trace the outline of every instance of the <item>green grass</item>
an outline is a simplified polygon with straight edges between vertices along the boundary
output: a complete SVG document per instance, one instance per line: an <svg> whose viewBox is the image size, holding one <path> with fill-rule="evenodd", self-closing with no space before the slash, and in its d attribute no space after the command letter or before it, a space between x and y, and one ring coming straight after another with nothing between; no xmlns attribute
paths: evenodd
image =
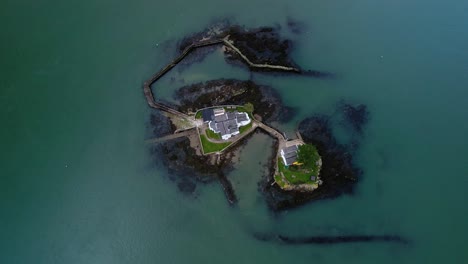
<svg viewBox="0 0 468 264"><path fill-rule="evenodd" d="M298 158L298 162L301 162L302 151L304 151L305 152L304 157L302 162L304 163L302 167L310 171L316 175L318 172L318 167L317 162L320 158L320 156L315 146L310 144L305 144L300 146L299 145Z"/></svg>
<svg viewBox="0 0 468 264"><path fill-rule="evenodd" d="M286 167L283 163L282 158L278 158L278 167L280 172L282 172L287 181L288 181L292 184L311 184L317 182L315 181L311 181L310 178L312 175L317 176L317 173L312 171L308 169L304 169L297 166L292 166Z"/></svg>
<svg viewBox="0 0 468 264"><path fill-rule="evenodd" d="M206 154L219 151L222 150L231 144L230 142L220 143L216 143L210 142L206 136L204 135L200 135L200 137L203 149L203 152Z"/></svg>
<svg viewBox="0 0 468 264"><path fill-rule="evenodd" d="M219 140L222 138L220 134L218 133L216 133L209 129L206 129L205 131L208 138L212 139Z"/></svg>
<svg viewBox="0 0 468 264"><path fill-rule="evenodd" d="M275 175L274 177L275 181L279 186L283 188L284 186L285 188L286 182L282 179L281 175Z"/></svg>
<svg viewBox="0 0 468 264"><path fill-rule="evenodd" d="M250 113L250 111L249 111L243 106L238 106L235 108L228 108L226 107L224 108L226 112L232 112L236 111L241 112L245 112Z"/></svg>
<svg viewBox="0 0 468 264"><path fill-rule="evenodd" d="M202 117L202 111L197 111L196 116L195 114L195 119L201 119Z"/></svg>
<svg viewBox="0 0 468 264"><path fill-rule="evenodd" d="M241 135L242 134L247 131L252 127L253 123L254 122L250 122L250 123L244 126L239 127L239 131Z"/></svg>

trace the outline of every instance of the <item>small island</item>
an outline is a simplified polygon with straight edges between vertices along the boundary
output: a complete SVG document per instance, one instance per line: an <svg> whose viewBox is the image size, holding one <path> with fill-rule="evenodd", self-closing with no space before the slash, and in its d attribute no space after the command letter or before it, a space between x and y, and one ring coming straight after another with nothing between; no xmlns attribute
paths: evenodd
<svg viewBox="0 0 468 264"><path fill-rule="evenodd" d="M302 121L292 139L271 125L270 121L274 121L284 114L289 114L293 111L282 104L279 96L273 89L259 85L250 81L226 80L216 80L184 87L175 92L181 105L174 105L155 100L151 86L179 63L189 54L202 48L222 45L224 52L230 61L245 64L251 71L272 72L310 76L322 78L330 75L316 71L304 71L288 57L289 41L282 40L273 28L262 28L255 30L248 30L237 27L231 27L212 35L198 34L184 40L181 46L181 54L146 81L143 86L144 94L150 107L159 111L169 120L172 132L146 140L147 144L161 143L159 150L166 165L173 171L180 170L182 174L190 173L202 182L208 182L216 178L221 184L228 200L232 204L236 203L237 199L232 185L225 175L236 150L240 146L256 131L261 131L272 137L275 143L272 152L269 169L270 173L259 186L264 195L270 208L274 210L282 210L300 205L311 200L336 196L343 192L348 192L351 184L355 182L359 170L353 167L350 160L341 145L336 144L327 123L320 118L314 118ZM190 180L183 180L177 184L180 190L190 192L194 190L194 183ZM161 131L161 124L167 122L160 119L152 121ZM355 109L351 106L347 106L351 113ZM265 41L265 46L258 45Z"/></svg>

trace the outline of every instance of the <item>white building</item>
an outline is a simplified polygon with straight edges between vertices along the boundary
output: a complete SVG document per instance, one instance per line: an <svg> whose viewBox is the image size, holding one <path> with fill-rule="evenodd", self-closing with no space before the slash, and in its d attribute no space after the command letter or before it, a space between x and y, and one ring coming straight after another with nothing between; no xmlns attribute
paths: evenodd
<svg viewBox="0 0 468 264"><path fill-rule="evenodd" d="M248 125L251 121L251 120L248 114L244 112L225 112L224 109L215 109L213 112L212 120L208 122L209 129L216 133L221 134L222 139L226 140L240 133L239 128L243 126Z"/></svg>
<svg viewBox="0 0 468 264"><path fill-rule="evenodd" d="M293 146L286 147L282 149L281 149L280 153L283 160L283 163L287 166L288 166L294 163L297 159L297 157L298 145L291 145Z"/></svg>

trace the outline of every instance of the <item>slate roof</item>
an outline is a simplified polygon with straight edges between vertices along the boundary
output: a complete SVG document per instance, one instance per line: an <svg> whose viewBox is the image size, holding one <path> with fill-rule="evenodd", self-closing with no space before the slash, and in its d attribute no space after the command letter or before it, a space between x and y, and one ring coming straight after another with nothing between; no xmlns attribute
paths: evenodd
<svg viewBox="0 0 468 264"><path fill-rule="evenodd" d="M298 148L297 145L293 145L293 146L286 147L282 149L285 154L287 153L296 152L297 152Z"/></svg>
<svg viewBox="0 0 468 264"><path fill-rule="evenodd" d="M208 108L210 109L206 109L202 110L202 117L204 122L208 122L213 120L214 112L212 108Z"/></svg>
<svg viewBox="0 0 468 264"><path fill-rule="evenodd" d="M237 121L240 122L247 121L248 119L248 117L246 113L236 113Z"/></svg>
<svg viewBox="0 0 468 264"><path fill-rule="evenodd" d="M286 153L284 154L285 158L296 157L297 157L297 153L295 152L288 152L290 153Z"/></svg>
<svg viewBox="0 0 468 264"><path fill-rule="evenodd" d="M297 157L298 156L294 156L292 157L286 158L286 165L288 165L288 166L292 164L296 161Z"/></svg>
<svg viewBox="0 0 468 264"><path fill-rule="evenodd" d="M237 134L239 131L238 122L248 121L249 119L246 113L239 113L237 111L233 112L227 112L223 114L217 115L213 115L210 123L209 124L210 129L211 129L222 136L230 134Z"/></svg>
<svg viewBox="0 0 468 264"><path fill-rule="evenodd" d="M288 166L294 163L297 159L297 153L298 147L297 145L293 145L293 146L286 147L282 149L282 154L283 160L285 163L285 165L289 165Z"/></svg>
<svg viewBox="0 0 468 264"><path fill-rule="evenodd" d="M217 122L222 122L227 120L227 117L224 113L223 115L219 115L214 117L214 121Z"/></svg>

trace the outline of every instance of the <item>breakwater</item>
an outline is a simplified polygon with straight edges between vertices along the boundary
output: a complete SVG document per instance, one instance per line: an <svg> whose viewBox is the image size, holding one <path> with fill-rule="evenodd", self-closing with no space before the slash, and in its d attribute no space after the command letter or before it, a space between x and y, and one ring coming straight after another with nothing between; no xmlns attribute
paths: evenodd
<svg viewBox="0 0 468 264"><path fill-rule="evenodd" d="M283 71L299 73L302 72L298 69L293 67L288 67L279 65L261 64L257 64L250 61L229 39L229 35L221 39L214 39L206 40L191 44L191 45L184 49L184 50L180 55L167 65L144 82L143 88L145 97L149 106L153 108L161 110L175 115L184 118L190 118L188 115L178 111L161 103L156 102L153 93L151 89L151 85L153 84L167 73L185 58L189 54L193 51L199 48L215 45L222 44L235 51L246 62L249 67L253 68L266 69L278 71Z"/></svg>

